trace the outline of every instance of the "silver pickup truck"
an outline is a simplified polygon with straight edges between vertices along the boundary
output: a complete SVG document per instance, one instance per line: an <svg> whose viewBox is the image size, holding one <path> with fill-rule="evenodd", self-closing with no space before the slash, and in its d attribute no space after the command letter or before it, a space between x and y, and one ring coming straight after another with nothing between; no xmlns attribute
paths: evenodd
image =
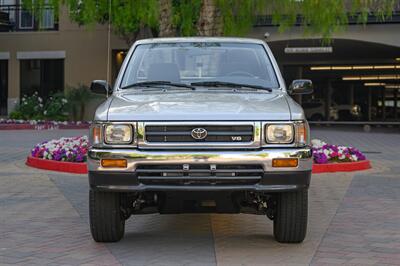
<svg viewBox="0 0 400 266"><path fill-rule="evenodd" d="M91 83L92 92L108 94L107 100L98 107L90 131L91 146L88 156L90 191L90 228L94 240L100 242L118 241L123 237L125 222L131 215L151 213L171 214L180 213L247 213L265 215L273 221L275 240L285 243L298 243L304 240L307 228L308 192L312 166L312 155L309 138L309 127L302 108L288 95L312 93L312 83L308 80L295 80L287 89L277 64L267 44L260 40L236 38L162 38L137 41L128 52L113 88L104 81L96 80Z"/></svg>

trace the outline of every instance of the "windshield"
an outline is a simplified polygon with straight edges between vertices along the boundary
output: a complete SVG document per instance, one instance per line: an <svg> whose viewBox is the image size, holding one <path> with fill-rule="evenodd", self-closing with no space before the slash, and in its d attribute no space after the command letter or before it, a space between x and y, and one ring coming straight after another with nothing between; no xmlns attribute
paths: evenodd
<svg viewBox="0 0 400 266"><path fill-rule="evenodd" d="M141 82L158 81L167 81L173 83L179 83L190 84L196 82L204 82L215 81L245 84L261 86L275 89L279 87L271 62L263 46L258 44L215 42L190 42L186 43L163 43L145 44L137 46L130 59L122 80L121 87L128 87L133 84Z"/></svg>

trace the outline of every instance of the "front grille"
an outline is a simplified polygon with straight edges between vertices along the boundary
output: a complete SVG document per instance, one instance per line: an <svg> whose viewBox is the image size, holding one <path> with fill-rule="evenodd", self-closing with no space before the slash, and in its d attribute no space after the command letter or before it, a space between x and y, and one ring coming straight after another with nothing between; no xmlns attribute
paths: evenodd
<svg viewBox="0 0 400 266"><path fill-rule="evenodd" d="M236 185L240 184L245 185L252 185L258 183L262 177L264 172L262 165L236 165L214 164L180 164L175 165L139 165L136 170L139 182L146 185L180 185L184 186L197 185Z"/></svg>
<svg viewBox="0 0 400 266"><path fill-rule="evenodd" d="M215 142L238 143L252 142L254 138L253 134L254 130L253 125L200 125L157 125L145 126L145 140L150 143L154 142L163 143L175 142L180 143L184 142L189 143L203 142L210 143ZM192 129L203 129L207 131L207 136L203 139L195 139L192 135Z"/></svg>

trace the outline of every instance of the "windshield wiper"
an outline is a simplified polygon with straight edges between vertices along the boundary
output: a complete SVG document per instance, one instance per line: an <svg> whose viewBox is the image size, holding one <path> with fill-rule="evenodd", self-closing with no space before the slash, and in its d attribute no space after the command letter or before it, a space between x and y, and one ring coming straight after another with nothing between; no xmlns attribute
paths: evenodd
<svg viewBox="0 0 400 266"><path fill-rule="evenodd" d="M193 90L197 89L195 87L187 84L181 83L176 83L168 81L144 81L146 82L142 82L134 83L120 88L123 89L127 89L135 87L145 87L164 86L168 86L184 88L188 88Z"/></svg>
<svg viewBox="0 0 400 266"><path fill-rule="evenodd" d="M247 84L235 83L231 82L213 81L206 81L202 82L195 82L191 83L192 86L196 86L215 87L224 87L243 88L250 88L260 90L265 90L269 92L272 92L272 89L270 88L257 85Z"/></svg>

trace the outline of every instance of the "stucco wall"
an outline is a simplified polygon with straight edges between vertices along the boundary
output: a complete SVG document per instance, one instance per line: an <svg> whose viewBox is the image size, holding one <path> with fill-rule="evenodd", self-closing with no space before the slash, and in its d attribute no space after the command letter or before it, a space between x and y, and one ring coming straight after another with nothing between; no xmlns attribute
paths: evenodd
<svg viewBox="0 0 400 266"><path fill-rule="evenodd" d="M9 111L14 106L15 102L20 96L20 65L17 56L17 52L30 51L65 51L64 72L64 78L65 86L75 86L80 83L89 85L92 80L97 79L107 79L107 26L80 27L76 24L71 22L65 9L63 9L60 14L58 31L18 32L0 32L0 52L10 52L10 58L8 61L8 103ZM111 37L111 49L127 49L127 46L124 41L113 35Z"/></svg>

